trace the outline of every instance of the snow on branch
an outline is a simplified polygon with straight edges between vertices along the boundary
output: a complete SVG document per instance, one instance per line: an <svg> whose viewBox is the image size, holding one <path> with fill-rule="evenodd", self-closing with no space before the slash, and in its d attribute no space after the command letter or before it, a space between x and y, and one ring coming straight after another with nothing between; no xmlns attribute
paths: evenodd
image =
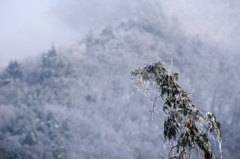
<svg viewBox="0 0 240 159"><path fill-rule="evenodd" d="M147 64L146 66L135 69L131 72L132 81L137 88L144 94L149 98L152 103L152 109L148 111L150 111L155 117L160 118L158 111L159 110L156 102L158 98L162 98L165 102L162 107L162 111L164 115L162 119L164 122L164 143L169 147L168 154L164 157L170 159L176 158L179 159L188 159L192 157L190 151L194 149L198 152L202 159L216 159L213 151L211 147L210 139L212 137L218 141L220 152L222 155L221 148L222 141L221 130L221 125L216 119L213 113L206 112L197 106L193 104L187 93L177 84L179 74L171 72L171 69L167 70L161 61L156 61L158 62ZM155 98L151 98L151 94L155 91L156 93Z"/></svg>

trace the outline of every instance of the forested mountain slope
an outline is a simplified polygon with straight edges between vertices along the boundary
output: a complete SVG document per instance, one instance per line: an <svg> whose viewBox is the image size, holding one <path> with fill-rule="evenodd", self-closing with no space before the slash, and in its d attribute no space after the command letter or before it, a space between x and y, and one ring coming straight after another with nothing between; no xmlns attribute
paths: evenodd
<svg viewBox="0 0 240 159"><path fill-rule="evenodd" d="M130 159L137 158L161 158L160 152L165 153L162 143L162 121L153 118L146 108L150 105L149 101L133 88L130 77L130 70L146 63L155 61L159 58L166 62L166 66L170 66L171 57L173 61L173 70L180 74L180 83L191 93L194 102L207 111L213 111L222 124L223 130L223 155L227 158L239 155L237 142L240 138L236 133L240 130L237 121L240 111L238 107L239 95L239 66L237 62L240 58L236 53L228 56L228 51L219 46L208 45L197 36L189 38L172 32L166 34L136 20L127 20L116 25L110 26L98 31L90 31L83 41L61 48L53 48L39 57L21 62L11 61L8 67L2 70L0 78L0 130L1 147L12 154L12 158L35 159L57 159L114 158Z"/></svg>

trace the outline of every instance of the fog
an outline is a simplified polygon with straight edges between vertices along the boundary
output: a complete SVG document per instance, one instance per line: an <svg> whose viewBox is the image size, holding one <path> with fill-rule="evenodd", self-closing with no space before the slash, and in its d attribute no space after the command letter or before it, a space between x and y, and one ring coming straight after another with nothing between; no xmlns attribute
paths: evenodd
<svg viewBox="0 0 240 159"><path fill-rule="evenodd" d="M71 41L81 40L89 30L98 28L118 22L124 18L133 17L141 14L139 8L144 9L144 4L137 4L135 0L130 1L108 0L99 1L95 0L83 0L79 1L75 0L66 1L60 0L51 1L45 0L37 0L33 1L29 0L15 1L14 0L6 1L2 0L0 3L0 17L1 21L0 30L0 56L1 62L0 66L6 65L10 59L22 59L28 56L39 54L46 50L53 45L60 46L66 44ZM224 45L228 48L236 51L239 49L240 37L240 33L239 29L240 25L239 11L240 5L238 1L233 1L199 0L195 1L187 0L180 0L176 1L172 0L166 1L161 1L154 2L159 4L170 24L177 25L177 28L190 36L196 35L200 36L211 43L215 43L220 45Z"/></svg>
<svg viewBox="0 0 240 159"><path fill-rule="evenodd" d="M227 47L234 47L239 49L240 36L239 26L240 28L240 17L239 19L240 11L240 5L239 1L227 1L223 0L219 1L213 0L196 0L198 1L185 0L175 1L171 0L162 2L163 8L168 17L175 16L177 19L180 26L184 31L188 35L198 35L202 37L209 42L212 43L223 45Z"/></svg>
<svg viewBox="0 0 240 159"><path fill-rule="evenodd" d="M94 1L59 1L37 0L33 1L29 0L25 0L19 1L11 0L9 1L0 1L0 17L1 21L0 32L0 41L1 45L0 50L0 66L4 66L12 59L23 59L28 56L33 56L41 53L49 49L53 45L60 46L66 44L71 41L76 41L82 39L88 31L90 29L100 25L101 22L102 26L108 17L109 19L109 11L104 9L106 5L114 6L111 1L106 2ZM96 10L96 6L101 8L97 9Z"/></svg>
<svg viewBox="0 0 240 159"><path fill-rule="evenodd" d="M8 1L2 0L0 2L0 18L1 22L0 29L0 41L1 45L0 50L0 66L6 65L10 60L19 59L23 60L26 56L34 56L41 53L49 48L54 44L58 45L62 45L67 42L73 40L75 40L82 35L80 34L78 35L76 31L71 28L58 17L54 15L53 9L57 2L58 1L36 0L37 1L26 0L18 1L12 0Z"/></svg>

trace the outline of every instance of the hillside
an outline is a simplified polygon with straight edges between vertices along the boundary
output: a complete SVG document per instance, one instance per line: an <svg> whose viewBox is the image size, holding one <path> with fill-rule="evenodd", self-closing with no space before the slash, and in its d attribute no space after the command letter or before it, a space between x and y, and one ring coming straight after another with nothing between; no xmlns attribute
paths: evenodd
<svg viewBox="0 0 240 159"><path fill-rule="evenodd" d="M165 153L162 143L162 121L153 118L146 108L151 104L133 87L130 77L130 71L149 62L155 61L159 58L166 62L166 66L170 67L171 57L173 60L173 70L180 74L180 84L192 94L193 101L207 111L213 111L221 122L223 126L223 151L226 158L233 152L238 156L238 144L232 144L239 140L240 136L233 133L240 130L235 119L240 112L237 101L239 92L234 85L239 79L239 74L234 70L239 69L237 62L240 58L237 54L234 58L226 56L227 51L218 46L210 45L201 40L198 36L192 37L177 34L173 31L165 33L145 25L136 20L127 20L115 25L106 27L98 31L90 31L84 40L62 48L53 48L39 57L20 62L16 61L11 61L8 66L2 70L0 78L0 116L1 120L0 129L0 146L11 154L13 158L34 159L52 158L56 159L115 158L130 159L161 158L160 152ZM234 127L233 132L229 129ZM229 116L233 117L226 120ZM228 136L232 136L229 140Z"/></svg>

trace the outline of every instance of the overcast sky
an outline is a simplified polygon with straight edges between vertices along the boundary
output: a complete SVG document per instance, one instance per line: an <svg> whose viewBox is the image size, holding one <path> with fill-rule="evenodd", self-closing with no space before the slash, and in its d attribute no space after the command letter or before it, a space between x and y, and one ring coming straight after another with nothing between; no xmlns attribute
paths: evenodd
<svg viewBox="0 0 240 159"><path fill-rule="evenodd" d="M96 28L102 25L110 24L118 21L122 18L130 16L133 14L133 10L137 0L0 0L0 66L7 65L10 59L22 59L28 56L34 56L50 49L52 44L58 46L66 44L70 41L82 39L90 28ZM207 41L226 45L238 51L240 42L240 11L240 1L236 0L177 0L158 0L161 4L164 14L170 19L174 19L178 21L178 25L188 36L198 35L206 39Z"/></svg>
<svg viewBox="0 0 240 159"><path fill-rule="evenodd" d="M53 9L57 2L52 0L0 0L0 62L0 66L6 65L10 59L22 59L26 56L33 56L49 49L52 44L63 44L69 41L69 40L73 40L79 37L77 33L65 23L53 14Z"/></svg>

